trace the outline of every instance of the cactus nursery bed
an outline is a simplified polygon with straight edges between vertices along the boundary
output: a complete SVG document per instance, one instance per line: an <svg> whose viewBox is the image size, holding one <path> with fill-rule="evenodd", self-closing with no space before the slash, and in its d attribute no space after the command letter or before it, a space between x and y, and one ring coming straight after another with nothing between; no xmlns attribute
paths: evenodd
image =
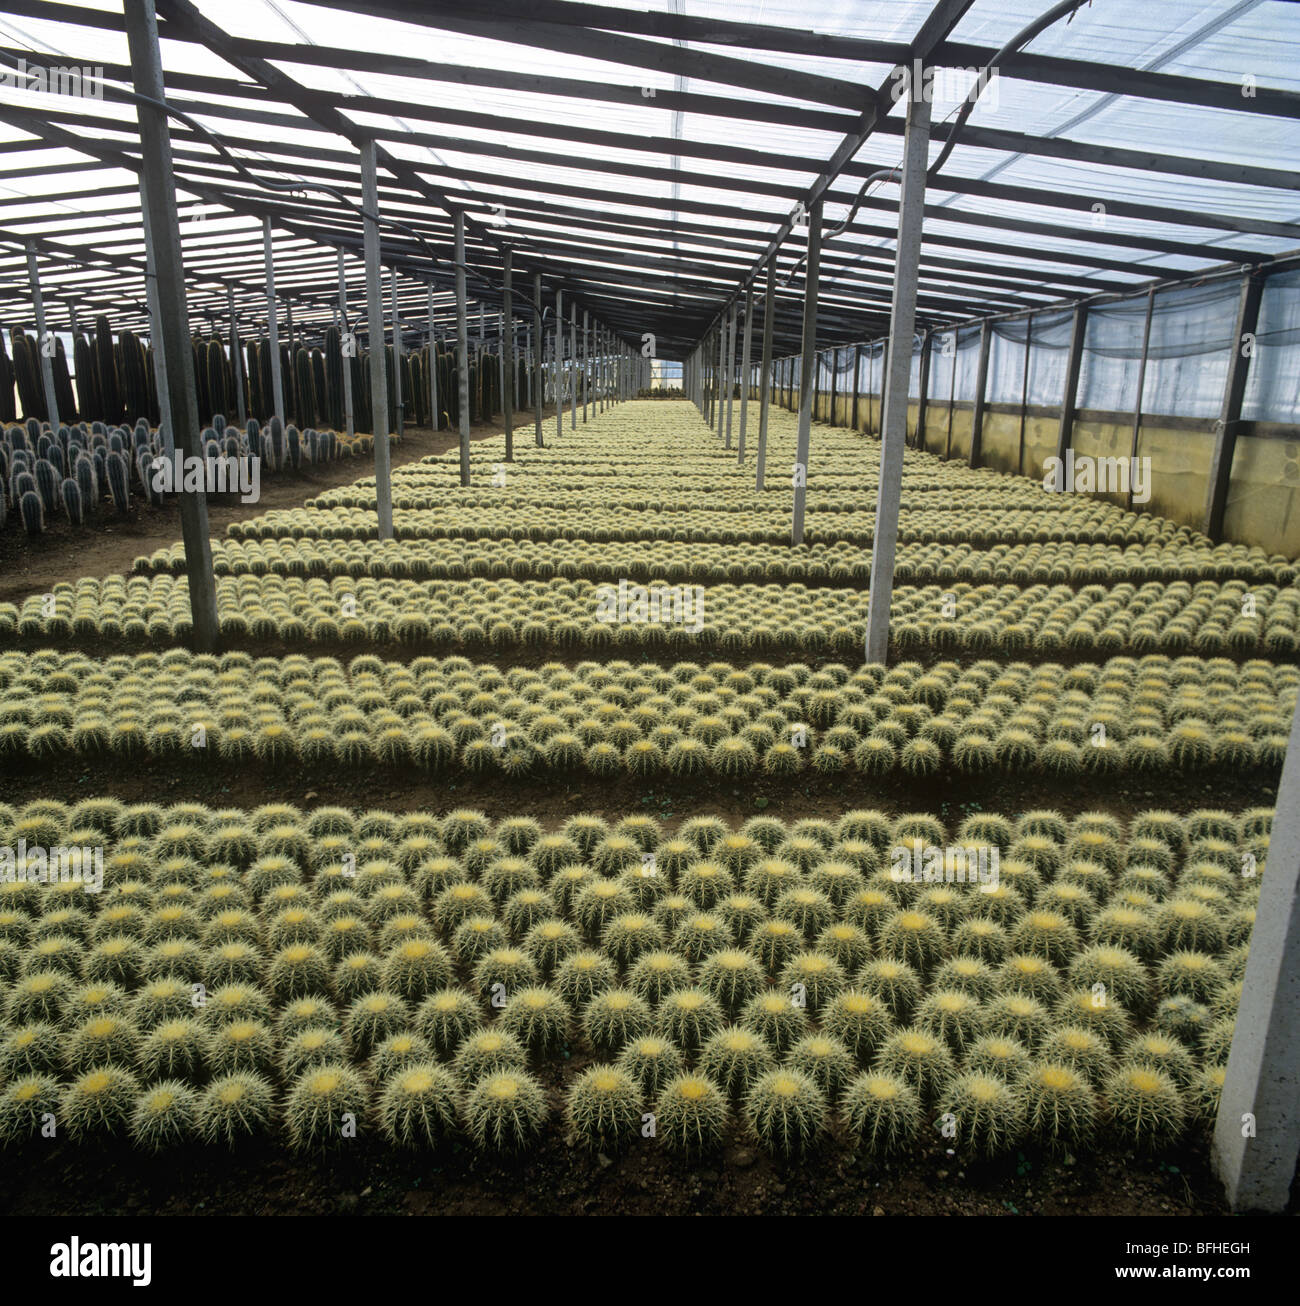
<svg viewBox="0 0 1300 1306"><path fill-rule="evenodd" d="M1272 826L1271 798L1299 683L1291 564L1244 548L1220 556L1193 532L1107 508L1062 517L1029 497L1007 518L994 507L1003 478L908 454L911 483L970 498L962 531L972 578L1011 556L1037 528L1161 551L1115 582L1015 573L1000 584L945 577L900 590L888 668L858 662L870 577L854 575L871 522L836 510L836 477L871 476L875 445L858 434L817 426L828 483L808 495L824 539L765 577L761 537L789 512L790 487L774 484L756 506L736 465L687 404L631 403L596 416L546 449L520 443L504 479L500 436L473 445L474 489L456 487L453 450L396 469L393 498L437 515L438 533L331 551L374 486L366 481L230 526L220 604L226 652L192 655L176 552L141 555L125 570L0 607L0 847L102 848L102 885L0 883L0 1141L16 1160L0 1179L4 1205L63 1211L89 1190L103 1209L220 1210L1142 1213L1221 1210L1206 1158ZM699 623L600 619L604 526L531 549L530 500L544 526L583 477L618 483L634 454L645 504L707 484L716 510L680 514L681 567L639 537L676 513L621 513L620 538L643 553L624 585L692 585ZM773 410L768 458L790 462L794 419ZM731 495L747 525L749 542L726 539ZM915 518L920 548L941 527L924 507ZM501 556L502 521L522 549ZM494 493L521 509L493 517Z"/></svg>

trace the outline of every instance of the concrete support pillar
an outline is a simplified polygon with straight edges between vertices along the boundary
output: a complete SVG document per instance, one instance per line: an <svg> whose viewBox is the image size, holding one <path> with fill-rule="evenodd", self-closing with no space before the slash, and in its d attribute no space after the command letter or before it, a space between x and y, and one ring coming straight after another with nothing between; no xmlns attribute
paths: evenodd
<svg viewBox="0 0 1300 1306"><path fill-rule="evenodd" d="M769 414L772 395L772 379L773 325L776 265L774 256L768 263L764 296L763 327L760 361L760 405L758 450L756 464L756 492L764 491L764 483Z"/></svg>
<svg viewBox="0 0 1300 1306"><path fill-rule="evenodd" d="M239 335L237 310L233 287L228 287L227 293L230 322L230 352L231 364L234 377L237 419L241 428L245 427L247 419L242 360L242 349Z"/></svg>
<svg viewBox="0 0 1300 1306"><path fill-rule="evenodd" d="M571 430L576 430L577 422L578 357L577 350L577 316L576 301L570 305L570 340L568 374L569 378L571 415Z"/></svg>
<svg viewBox="0 0 1300 1306"><path fill-rule="evenodd" d="M391 268L390 273L391 313L393 342L392 346L394 367L394 396L396 427L396 434L400 438L404 428L404 411L401 369L402 354L401 349L401 334L398 305L396 268Z"/></svg>
<svg viewBox="0 0 1300 1306"><path fill-rule="evenodd" d="M439 429L440 422L436 331L433 288L431 284L427 289L427 327L428 343L431 425L434 430Z"/></svg>
<svg viewBox="0 0 1300 1306"><path fill-rule="evenodd" d="M740 368L741 394L738 435L737 458L738 464L743 464L745 457L747 417L751 385L751 358L754 294L752 285L747 289L744 312L744 327Z"/></svg>
<svg viewBox="0 0 1300 1306"><path fill-rule="evenodd" d="M143 204L144 187L142 181L142 225L146 240L146 306L149 319L155 383L159 400L160 416L160 433L163 450L169 458L173 456L176 448L171 419L169 398L170 392L166 362L166 350L159 308L158 284L153 251L154 246L150 235L148 207Z"/></svg>
<svg viewBox="0 0 1300 1306"><path fill-rule="evenodd" d="M727 337L726 320L724 316L719 324L717 335L717 367L714 379L715 410L714 417L719 440L723 437L725 421L724 384Z"/></svg>
<svg viewBox="0 0 1300 1306"><path fill-rule="evenodd" d="M545 354L542 320L542 275L538 273L534 275L533 296L534 303L533 314L533 332L536 342L534 365L535 443L538 448L543 446L543 423Z"/></svg>
<svg viewBox="0 0 1300 1306"><path fill-rule="evenodd" d="M379 539L393 538L391 480L391 457L388 423L387 384L384 354L384 329L382 300L381 249L378 210L377 154L375 141L371 139L364 142L360 150L363 212L363 237L371 393L371 414L374 445Z"/></svg>
<svg viewBox="0 0 1300 1306"><path fill-rule="evenodd" d="M142 160L141 186L143 206L149 217L145 232L158 282L158 300L162 331L175 363L169 395L170 419L177 446L187 459L201 459L195 371L186 299L170 135L165 111L143 100L136 104ZM209 534L206 497L202 492L182 492L179 497L195 651L210 653L217 649L219 630ZM134 90L148 101L166 102L154 0L124 0L125 21Z"/></svg>
<svg viewBox="0 0 1300 1306"><path fill-rule="evenodd" d="M267 216L263 221L264 260L267 292L268 332L272 381L273 414L283 426L286 420L282 366L279 341L278 311L275 291L271 220Z"/></svg>
<svg viewBox="0 0 1300 1306"><path fill-rule="evenodd" d="M351 360L345 353L341 359L343 403L343 413L346 432L350 440L355 434L355 419ZM338 305L341 337L352 331L348 312L344 254L341 247L338 251L338 276L339 282ZM355 349L355 334L353 334L353 343Z"/></svg>
<svg viewBox="0 0 1300 1306"><path fill-rule="evenodd" d="M464 212L457 208L454 217L454 254L456 265L455 287L456 301L459 431L459 473L461 487L468 487L471 482L470 453L469 345L465 255Z"/></svg>
<svg viewBox="0 0 1300 1306"><path fill-rule="evenodd" d="M554 344L554 379L556 410L556 433L557 441L562 436L564 399L563 384L563 330L564 324L562 291L556 290L556 306L555 327L553 332Z"/></svg>
<svg viewBox="0 0 1300 1306"><path fill-rule="evenodd" d="M871 573L865 660L883 664L887 656L906 431L908 394L915 315L930 125L930 103L915 76L910 87L904 139L904 159L899 210L895 274L892 293L888 369L882 406L881 459Z"/></svg>
<svg viewBox="0 0 1300 1306"><path fill-rule="evenodd" d="M738 305L733 301L730 310L728 322L725 377L726 393L725 448L729 450L732 446L733 407L735 386L734 371Z"/></svg>
<svg viewBox="0 0 1300 1306"><path fill-rule="evenodd" d="M1056 456L1063 465L1072 442L1073 426L1076 409L1082 359L1087 328L1088 308L1082 304L1075 307L1058 429Z"/></svg>
<svg viewBox="0 0 1300 1306"><path fill-rule="evenodd" d="M1300 1154L1300 839L1300 703L1293 716L1289 744L1280 781L1258 907L1211 1148L1212 1162L1234 1211L1281 1212L1287 1204Z"/></svg>
<svg viewBox="0 0 1300 1306"><path fill-rule="evenodd" d="M38 356L48 420L53 431L57 434L60 422L52 365L53 336L48 332L34 244L28 241L26 249L28 272L36 325ZM160 391L160 403L163 397Z"/></svg>
<svg viewBox="0 0 1300 1306"><path fill-rule="evenodd" d="M817 304L820 264L822 201L817 199L808 211L808 247L805 268L805 294L802 345L800 395L792 522L792 545L799 545L803 542L807 482L810 452L811 416L816 384L816 354Z"/></svg>
<svg viewBox="0 0 1300 1306"><path fill-rule="evenodd" d="M501 350L503 378L502 390L503 418L506 447L506 461L513 461L513 428L517 372L514 344L513 299L513 251L506 250L504 265L503 302Z"/></svg>
<svg viewBox="0 0 1300 1306"><path fill-rule="evenodd" d="M981 326L980 350L978 361L972 421L971 443L968 464L972 468L979 466L982 452L982 437L986 403L985 399L992 338L992 324L986 317Z"/></svg>
<svg viewBox="0 0 1300 1306"><path fill-rule="evenodd" d="M918 410L914 443L917 448L924 448L926 423L928 419L928 394L932 357L933 333L928 329L923 332L918 381Z"/></svg>
<svg viewBox="0 0 1300 1306"><path fill-rule="evenodd" d="M502 410L504 415L505 395L505 314L498 314L499 322L499 334L497 354L497 362L499 389L502 399ZM488 413L490 419L495 413Z"/></svg>

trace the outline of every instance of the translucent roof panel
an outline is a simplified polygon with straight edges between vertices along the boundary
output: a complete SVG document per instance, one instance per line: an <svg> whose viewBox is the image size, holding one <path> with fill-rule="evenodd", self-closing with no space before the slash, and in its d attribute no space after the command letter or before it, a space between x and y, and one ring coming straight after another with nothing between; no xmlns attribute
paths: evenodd
<svg viewBox="0 0 1300 1306"><path fill-rule="evenodd" d="M1300 185L1291 166L1300 142L1300 5L1274 0L1169 0L1147 5L1083 4L1006 55L993 57L1044 11L1044 0L832 0L812 8L795 0L481 0L423 0L157 0L167 99L181 113L170 120L183 252L195 312L219 319L233 298L240 315L266 313L261 225L271 219L277 290L305 325L333 320L339 250L350 303L362 297L360 143L377 140L383 262L399 271L401 311L417 314L432 286L440 323L448 319L454 218L464 215L470 293L477 304L499 305L504 255L511 252L521 312L538 273L548 304L557 289L629 340L651 329L668 355L685 353L774 258L782 288L776 350L797 349L805 233L791 221L797 206L823 196L827 225L842 225L867 177L902 160L903 106L892 93L915 60L936 71L917 315L924 328L1195 278L1226 264L1261 265L1300 249ZM0 302L22 314L28 240L54 290L112 312L114 277L121 281L121 324L139 327L145 245L138 207L139 146L123 17L115 0L11 0L0 20L0 63L102 67L102 95L37 97L26 86L0 86ZM827 343L865 339L886 328L899 194L894 181L877 181L824 249L821 328ZM979 68L995 65L964 123L959 117Z"/></svg>

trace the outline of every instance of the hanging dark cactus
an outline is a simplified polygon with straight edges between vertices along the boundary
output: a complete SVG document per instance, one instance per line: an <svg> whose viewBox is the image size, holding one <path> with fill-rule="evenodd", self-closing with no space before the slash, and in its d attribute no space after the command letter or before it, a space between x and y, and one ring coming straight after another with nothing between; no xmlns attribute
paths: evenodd
<svg viewBox="0 0 1300 1306"><path fill-rule="evenodd" d="M18 412L14 394L15 374L4 341L3 330L0 328L0 422L15 422Z"/></svg>
<svg viewBox="0 0 1300 1306"><path fill-rule="evenodd" d="M119 379L114 341L108 318L102 315L96 318L94 349L98 390L100 399L99 418L108 423L114 423L122 420L123 402Z"/></svg>
<svg viewBox="0 0 1300 1306"><path fill-rule="evenodd" d="M384 345L384 361L387 398L387 420L389 431L396 430L396 402L393 362L393 351L391 346Z"/></svg>
<svg viewBox="0 0 1300 1306"><path fill-rule="evenodd" d="M282 396L286 415L286 419L296 417L298 401L296 392L295 373L293 353L287 343L281 342L280 347Z"/></svg>
<svg viewBox="0 0 1300 1306"><path fill-rule="evenodd" d="M410 383L408 408L417 426L423 427L428 425L428 399L424 349L414 352L408 356L408 374Z"/></svg>
<svg viewBox="0 0 1300 1306"><path fill-rule="evenodd" d="M161 401L158 393L156 371L154 359L154 350L148 346L142 346L144 355L144 363L145 381L147 393L148 413L147 421L157 428L161 423Z"/></svg>
<svg viewBox="0 0 1300 1306"><path fill-rule="evenodd" d="M294 411L300 423L306 426L314 425L317 419L317 407L315 393L315 383L310 355L306 349L299 348L294 359L295 393L295 404Z"/></svg>
<svg viewBox="0 0 1300 1306"><path fill-rule="evenodd" d="M269 442L271 453L270 461L272 470L279 471L284 467L285 459L285 434L284 429L278 417L274 416L269 421Z"/></svg>
<svg viewBox="0 0 1300 1306"><path fill-rule="evenodd" d="M247 407L246 411L250 418L261 414L260 397L259 368L257 362L257 339L249 339L243 342L242 348L244 371L245 396Z"/></svg>
<svg viewBox="0 0 1300 1306"><path fill-rule="evenodd" d="M98 371L95 365L93 348L90 341L79 332L74 340L73 360L75 372L78 403L78 411L84 420L97 419L103 411L103 403L98 384Z"/></svg>
<svg viewBox="0 0 1300 1306"><path fill-rule="evenodd" d="M356 429L361 432L372 432L373 425L369 354L368 349L352 359L354 381L353 388Z"/></svg>
<svg viewBox="0 0 1300 1306"><path fill-rule="evenodd" d="M314 397L315 413L309 425L314 425L318 421L324 423L329 421L329 399L324 357L322 349L312 349L310 356L312 381L312 389Z"/></svg>
<svg viewBox="0 0 1300 1306"><path fill-rule="evenodd" d="M47 419L47 413L44 395L39 373L39 361L34 339L24 332L14 330L12 339L14 355L14 367L18 392L20 410L30 423L34 418L38 423Z"/></svg>
<svg viewBox="0 0 1300 1306"><path fill-rule="evenodd" d="M337 327L331 326L325 331L324 364L326 383L323 393L327 398L327 423L337 429L342 429L345 421L343 367L341 332Z"/></svg>
<svg viewBox="0 0 1300 1306"><path fill-rule="evenodd" d="M402 397L407 421L419 424L419 393L416 379L418 375L418 355L409 352L402 358Z"/></svg>
<svg viewBox="0 0 1300 1306"><path fill-rule="evenodd" d="M128 330L120 332L118 344L118 368L127 420L133 422L143 417L147 420L152 415L148 379L149 371L144 347L136 335Z"/></svg>
<svg viewBox="0 0 1300 1306"><path fill-rule="evenodd" d="M247 372L241 338L236 331L233 337L230 352L230 370L231 392L228 398L227 410L237 414L239 409L238 396L242 394L247 405L248 393Z"/></svg>
<svg viewBox="0 0 1300 1306"><path fill-rule="evenodd" d="M65 347L62 339L56 336L55 341L55 351L51 361L56 401L61 422L66 423L76 421L78 414L76 400L69 371Z"/></svg>
<svg viewBox="0 0 1300 1306"><path fill-rule="evenodd" d="M229 391L228 364L224 348L219 339L214 337L207 342L205 351L206 360L208 403L200 408L200 412L213 413L228 407Z"/></svg>
<svg viewBox="0 0 1300 1306"><path fill-rule="evenodd" d="M274 414L274 393L272 359L269 341L259 341L258 362L260 375L262 408L261 412L267 420Z"/></svg>
<svg viewBox="0 0 1300 1306"><path fill-rule="evenodd" d="M209 391L209 381L206 365L206 343L197 335L190 338L194 369L196 403L199 413L211 411L212 407Z"/></svg>

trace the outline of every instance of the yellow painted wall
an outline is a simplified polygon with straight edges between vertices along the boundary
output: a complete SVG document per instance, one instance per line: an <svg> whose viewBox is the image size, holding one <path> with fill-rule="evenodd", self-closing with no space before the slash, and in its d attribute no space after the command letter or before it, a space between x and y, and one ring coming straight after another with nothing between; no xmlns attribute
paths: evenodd
<svg viewBox="0 0 1300 1306"><path fill-rule="evenodd" d="M982 423L982 445L981 465L1006 473L1015 474L1017 470L1020 424L1019 414L986 411Z"/></svg>
<svg viewBox="0 0 1300 1306"><path fill-rule="evenodd" d="M953 413L950 458L965 462L969 460L973 412L968 406L964 411L961 407L955 407Z"/></svg>
<svg viewBox="0 0 1300 1306"><path fill-rule="evenodd" d="M1076 456L1087 456L1093 458L1129 458L1132 439L1132 424L1076 420L1073 429L1072 446ZM1122 493L1105 493L1094 496L1125 507L1127 497ZM1153 485L1155 470L1153 465Z"/></svg>
<svg viewBox="0 0 1300 1306"><path fill-rule="evenodd" d="M1139 435L1138 456L1151 458L1151 500L1142 508L1197 529L1202 527L1215 437L1210 433L1149 426L1144 422ZM1251 544L1260 541L1232 535Z"/></svg>
<svg viewBox="0 0 1300 1306"><path fill-rule="evenodd" d="M1225 538L1258 546L1271 553L1300 558L1300 441L1244 436L1238 439L1224 524ZM1135 510L1150 511L1198 530L1202 527L1214 438L1212 433L1160 427L1157 416L1144 421L1139 437L1138 456L1151 459L1151 499ZM1020 421L1018 413L985 412L982 465L1015 475L1020 439ZM1072 443L1076 456L1126 458L1130 452L1131 423L1075 420ZM1041 482L1047 457L1055 455L1059 429L1059 417L1028 415L1025 424L1023 475ZM947 442L948 408L944 401L929 402L923 448L942 456ZM958 406L953 413L951 457L966 461L970 452L971 408ZM879 429L880 396L859 395L859 430ZM835 396L834 425L849 427L852 411L852 391ZM816 397L815 418L831 421L830 395L826 390ZM918 406L914 400L908 407L908 433L915 438ZM1123 506L1123 494L1102 496ZM798 411L799 391L794 390L792 411ZM751 397L760 398L757 386Z"/></svg>
<svg viewBox="0 0 1300 1306"><path fill-rule="evenodd" d="M1024 474L1041 482L1044 472L1046 459L1055 455L1059 431L1059 418L1029 415L1026 420Z"/></svg>
<svg viewBox="0 0 1300 1306"><path fill-rule="evenodd" d="M1300 441L1241 436L1237 440L1224 522L1226 537L1256 543L1268 552L1293 557L1300 556Z"/></svg>

